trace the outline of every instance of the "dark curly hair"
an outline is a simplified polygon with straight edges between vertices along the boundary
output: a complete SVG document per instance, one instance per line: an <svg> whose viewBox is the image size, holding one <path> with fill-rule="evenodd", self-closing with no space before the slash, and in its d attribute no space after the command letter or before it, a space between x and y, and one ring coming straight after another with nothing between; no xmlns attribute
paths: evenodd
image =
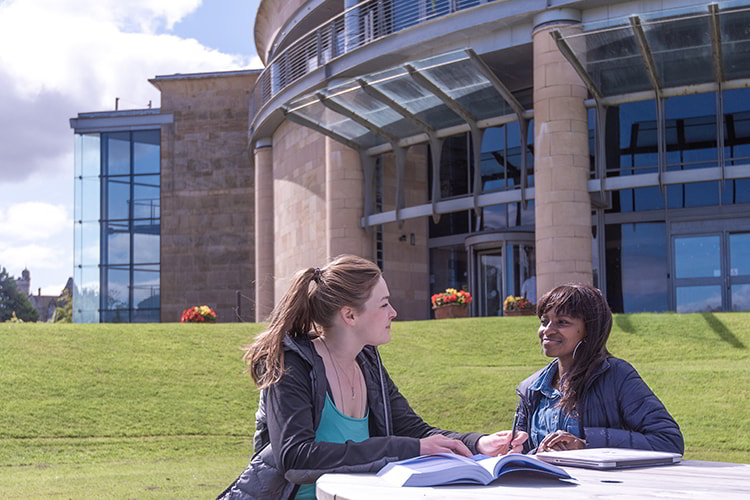
<svg viewBox="0 0 750 500"><path fill-rule="evenodd" d="M571 283L558 286L544 294L540 299L537 306L537 315L540 319L549 311L554 311L558 315L563 315L583 320L585 327L585 332L583 341L574 352L573 365L560 381L562 397L559 404L569 415L581 399L586 383L603 360L611 356L606 346L612 326L612 315L610 307L600 290L592 286L580 283Z"/></svg>

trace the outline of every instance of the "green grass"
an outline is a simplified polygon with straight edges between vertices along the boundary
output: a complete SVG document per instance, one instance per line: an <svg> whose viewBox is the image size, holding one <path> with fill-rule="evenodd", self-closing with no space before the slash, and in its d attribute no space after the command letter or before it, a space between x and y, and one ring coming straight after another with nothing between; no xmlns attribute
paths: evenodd
<svg viewBox="0 0 750 500"><path fill-rule="evenodd" d="M245 466L251 452L257 394L243 370L240 347L263 327L257 324L67 325L2 323L0 331L0 498L202 499L215 497ZM681 426L686 440L686 459L750 462L750 313L722 313L700 315L655 314L617 315L609 346L612 353L631 362L660 397ZM548 362L539 351L534 316L394 323L394 341L380 349L390 374L415 408L428 422L447 429L488 432L508 428L517 399L514 390L518 382Z"/></svg>

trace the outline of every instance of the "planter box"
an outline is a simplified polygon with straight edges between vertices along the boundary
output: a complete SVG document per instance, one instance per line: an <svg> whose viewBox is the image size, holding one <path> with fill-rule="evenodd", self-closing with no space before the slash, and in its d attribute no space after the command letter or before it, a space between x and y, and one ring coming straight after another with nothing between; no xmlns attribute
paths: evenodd
<svg viewBox="0 0 750 500"><path fill-rule="evenodd" d="M526 310L504 310L504 315L507 316L535 316L536 314L536 310L534 309L530 309Z"/></svg>
<svg viewBox="0 0 750 500"><path fill-rule="evenodd" d="M460 304L451 304L433 308L435 317L435 319L460 318L468 317L469 310L468 305Z"/></svg>

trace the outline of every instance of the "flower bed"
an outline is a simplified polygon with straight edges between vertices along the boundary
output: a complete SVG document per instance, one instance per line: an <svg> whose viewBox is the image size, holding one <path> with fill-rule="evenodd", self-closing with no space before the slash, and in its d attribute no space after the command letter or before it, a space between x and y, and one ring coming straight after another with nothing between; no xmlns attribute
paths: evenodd
<svg viewBox="0 0 750 500"><path fill-rule="evenodd" d="M184 310L180 316L180 323L191 322L203 323L208 322L215 322L218 314L210 307L206 305L199 306L194 306Z"/></svg>
<svg viewBox="0 0 750 500"><path fill-rule="evenodd" d="M511 316L517 316L536 315L536 306L526 298L515 296L507 296L503 303L504 315Z"/></svg>

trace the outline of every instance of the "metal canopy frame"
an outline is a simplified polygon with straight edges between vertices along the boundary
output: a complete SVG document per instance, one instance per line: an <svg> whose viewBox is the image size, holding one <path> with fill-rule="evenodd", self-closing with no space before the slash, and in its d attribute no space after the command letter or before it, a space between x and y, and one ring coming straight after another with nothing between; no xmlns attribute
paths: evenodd
<svg viewBox="0 0 750 500"><path fill-rule="evenodd" d="M718 116L723 116L723 90L728 82L725 67L726 60L731 54L737 67L737 57L750 60L740 45L750 46L750 37L745 33L740 34L730 31L732 22L745 26L750 8L746 7L720 9L716 2L707 5L705 13L686 14L669 18L643 21L642 16L634 15L628 17L625 25L584 32L578 26L572 30L564 28L552 30L551 34L560 51L576 71L596 103L597 113L597 175L603 179L604 171L602 165L604 149L603 121L609 101L616 101L618 95L643 93L652 95L656 102L658 169L658 185L663 192L665 188L666 167L665 163L666 151L665 103L666 95L675 95L665 85L667 77L681 70L682 87L693 85L716 91ZM710 51L695 41L684 46L669 46L670 29L678 29L692 22L701 23L705 17L706 35L710 36ZM634 84L626 78L618 80L615 72L628 73L627 63L637 54L628 53L628 47L636 47L641 66L631 66L633 72L644 71L648 83L637 88L618 89L615 84L604 90L603 83L619 82L625 86ZM727 177L724 156L724 126L717 124L718 163L721 181ZM694 59L705 59L711 57L712 83L704 81L706 75L694 74L692 64ZM606 60L602 53L619 42L620 50L610 50L617 54ZM655 40L661 44L657 51L662 52L662 60L655 61L656 50L649 39ZM750 77L750 70L735 76L734 82L739 82ZM670 64L664 58L664 52L672 52ZM600 186L604 195L603 181ZM592 63L590 59L601 58ZM722 30L729 31L726 37Z"/></svg>
<svg viewBox="0 0 750 500"><path fill-rule="evenodd" d="M443 137L467 131L471 131L474 175L472 188L473 207L478 216L481 210L481 146L485 128L518 120L521 126L522 152L526 152L528 120L531 115L474 50L464 49L400 65L372 75L363 75L290 101L283 108L287 119L325 135L359 152L365 174L365 211L361 224L366 227L373 225L371 204L374 169L368 158L387 152L393 152L396 165L396 203L394 220L402 223L401 213L405 206L404 187L406 153L409 146L424 143L430 144L432 168L431 199L431 214L435 223L445 211L441 198L440 166ZM458 81L456 88L448 88L429 73L452 65ZM472 101L472 96L492 92L491 100L497 109L495 114L477 116L481 102ZM522 201L526 203L527 154L521 154L522 182ZM400 84L407 91L403 96L393 92ZM328 113L312 108L321 105ZM389 121L384 109L392 111Z"/></svg>

